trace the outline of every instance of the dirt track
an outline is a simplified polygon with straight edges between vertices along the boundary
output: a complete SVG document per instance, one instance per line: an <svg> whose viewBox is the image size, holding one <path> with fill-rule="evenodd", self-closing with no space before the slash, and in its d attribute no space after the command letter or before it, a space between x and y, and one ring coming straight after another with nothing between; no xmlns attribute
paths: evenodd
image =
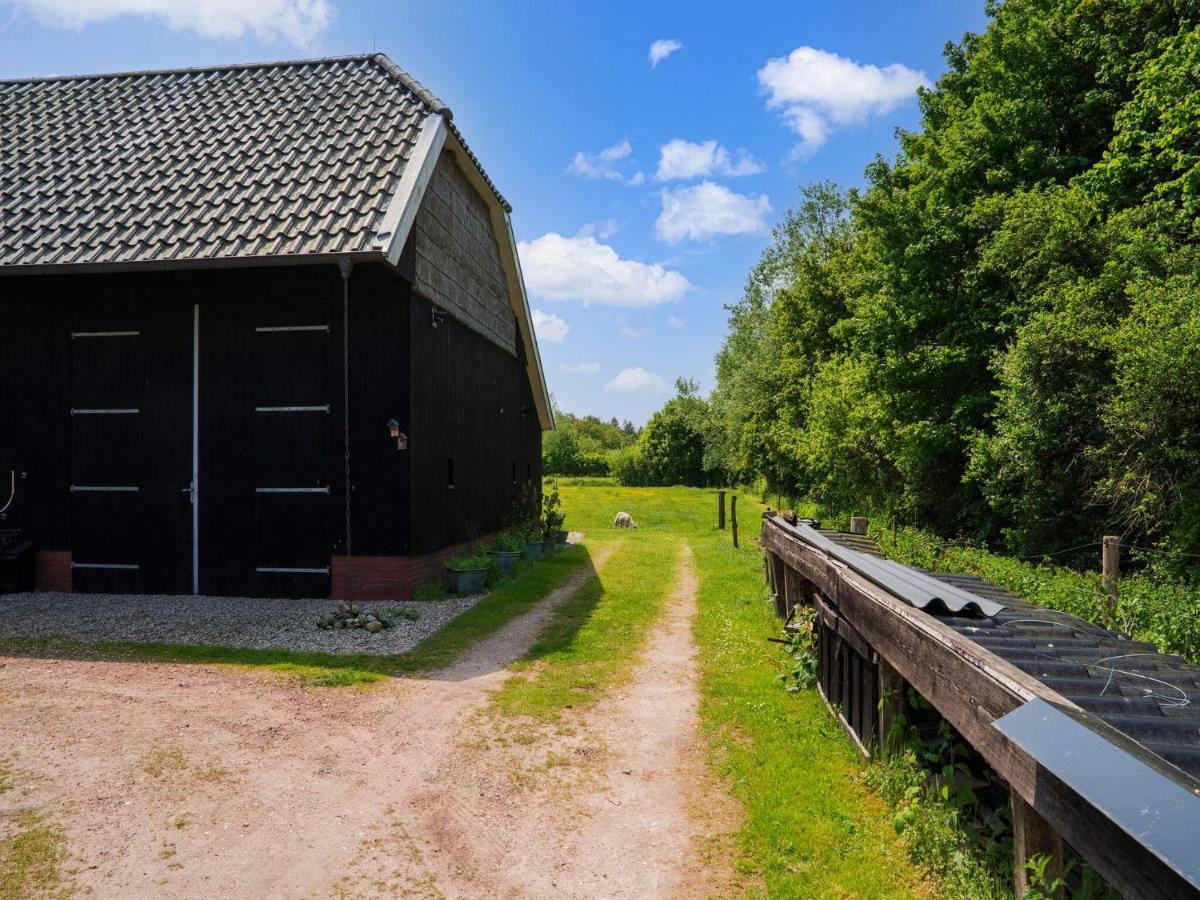
<svg viewBox="0 0 1200 900"><path fill-rule="evenodd" d="M65 829L72 858L66 867L75 890L100 897L555 896L656 897L715 893L720 873L703 873L696 856L734 812L711 804L696 735L696 673L690 634L696 587L689 554L682 552L676 589L628 685L554 731L526 733L486 712L487 697L510 675L504 667L526 649L553 613L591 573L579 573L532 611L473 648L457 664L426 679L395 679L366 691L305 689L258 674L204 666L0 658L0 757L14 757L18 788L0 796L0 817L28 807L46 812ZM703 795L708 810L699 817L695 802ZM607 556L602 549L594 555L601 569Z"/></svg>

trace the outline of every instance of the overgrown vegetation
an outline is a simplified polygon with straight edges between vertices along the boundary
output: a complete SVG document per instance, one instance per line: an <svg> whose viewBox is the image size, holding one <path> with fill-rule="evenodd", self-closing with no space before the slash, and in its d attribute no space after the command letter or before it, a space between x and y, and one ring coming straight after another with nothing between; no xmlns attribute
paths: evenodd
<svg viewBox="0 0 1200 900"><path fill-rule="evenodd" d="M2 826L3 830L0 834L0 900L25 900L32 897L46 897L65 896L69 893L63 886L61 868L67 858L66 839L62 829L38 813L27 810L18 814Z"/></svg>
<svg viewBox="0 0 1200 900"><path fill-rule="evenodd" d="M606 422L595 416L578 416L555 409L556 429L545 434L543 441L543 472L548 475L583 476L605 477L610 474L614 457L622 450L635 443L640 432L630 421L620 423L614 418Z"/></svg>
<svg viewBox="0 0 1200 900"><path fill-rule="evenodd" d="M961 535L1022 556L1086 544L1109 532L1165 551L1159 566L1200 580L1200 515L1200 388L1200 107L1194 75L1200 63L1200 6L1168 0L1080 3L1075 0L1009 0L989 5L990 26L946 47L948 71L920 97L922 126L901 134L897 158L872 162L861 191L813 184L781 224L731 314L704 427L705 472L724 471L739 484L765 479L771 491L816 499L838 509L875 510L945 536ZM1097 553L1083 549L1058 561L1093 566Z"/></svg>

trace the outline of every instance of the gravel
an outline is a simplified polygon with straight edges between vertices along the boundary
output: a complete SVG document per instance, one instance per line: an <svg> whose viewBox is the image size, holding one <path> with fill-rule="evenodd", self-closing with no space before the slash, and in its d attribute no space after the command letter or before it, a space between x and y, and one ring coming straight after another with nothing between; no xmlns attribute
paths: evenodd
<svg viewBox="0 0 1200 900"><path fill-rule="evenodd" d="M37 593L0 595L0 637L62 637L76 640L211 645L257 649L278 649L343 654L393 655L405 652L483 600L484 594L433 601L394 602L354 601L354 607L380 615L385 609L395 626L374 634L361 629L321 630L315 625L320 616L334 611L336 603L327 599L277 599L186 596ZM394 614L399 609L413 609L420 615L415 621Z"/></svg>

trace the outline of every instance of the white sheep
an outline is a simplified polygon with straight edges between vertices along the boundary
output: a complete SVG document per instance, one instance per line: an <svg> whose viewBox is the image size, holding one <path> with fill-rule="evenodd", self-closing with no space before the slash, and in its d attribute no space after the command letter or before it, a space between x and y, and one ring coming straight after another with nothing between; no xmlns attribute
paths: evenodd
<svg viewBox="0 0 1200 900"><path fill-rule="evenodd" d="M639 526L627 512L618 512L614 520L614 527L623 528L628 528L637 529Z"/></svg>

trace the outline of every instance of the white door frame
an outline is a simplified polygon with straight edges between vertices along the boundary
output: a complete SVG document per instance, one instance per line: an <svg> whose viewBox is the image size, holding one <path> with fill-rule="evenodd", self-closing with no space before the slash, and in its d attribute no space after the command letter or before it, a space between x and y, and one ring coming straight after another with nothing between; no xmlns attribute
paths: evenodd
<svg viewBox="0 0 1200 900"><path fill-rule="evenodd" d="M193 310L192 415L192 466L190 492L192 519L192 594L199 594L200 571L199 564L199 413L200 343L200 306L196 303Z"/></svg>

